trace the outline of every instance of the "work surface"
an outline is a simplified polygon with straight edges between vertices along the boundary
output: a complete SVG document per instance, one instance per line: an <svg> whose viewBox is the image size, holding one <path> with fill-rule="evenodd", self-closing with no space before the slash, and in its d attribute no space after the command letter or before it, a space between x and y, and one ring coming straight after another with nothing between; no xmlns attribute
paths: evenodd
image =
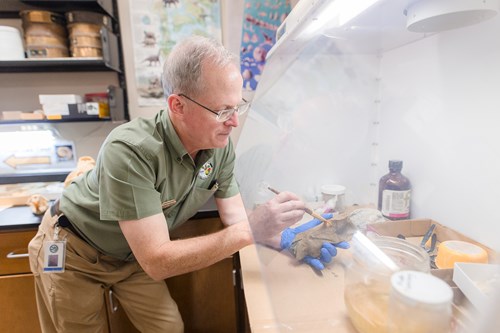
<svg viewBox="0 0 500 333"><path fill-rule="evenodd" d="M348 259L350 253L346 250L339 249L339 253L332 264L319 274L306 265L297 263L295 259L284 252L280 253L274 250L258 245L254 245L245 248L240 251L242 274L249 319L252 332L280 332L284 331L303 332L314 332L357 333L351 324L344 305L344 269L342 263Z"/></svg>

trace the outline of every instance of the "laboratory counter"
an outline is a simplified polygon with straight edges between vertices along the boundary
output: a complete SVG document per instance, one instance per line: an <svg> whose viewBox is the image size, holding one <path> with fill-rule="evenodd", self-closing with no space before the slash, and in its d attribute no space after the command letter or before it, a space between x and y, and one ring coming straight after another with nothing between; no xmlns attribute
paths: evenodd
<svg viewBox="0 0 500 333"><path fill-rule="evenodd" d="M2 206L0 209L0 231L7 231L25 229L36 229L40 223L42 216L34 215L30 207L26 206L20 206L8 207Z"/></svg>
<svg viewBox="0 0 500 333"><path fill-rule="evenodd" d="M285 250L280 252L258 244L240 250L240 259L244 292L250 327L253 333L264 333L290 331L295 332L315 332L358 333L349 318L344 299L345 272L352 259L352 250L338 249L338 253L331 263L321 272L313 270L309 265L300 263ZM477 318L474 308L462 292L453 281L453 267L444 269L432 269L431 274L445 281L451 288L453 293L452 314L450 333L458 332L469 327ZM421 233L417 229L427 230L429 224L435 221L423 219L394 224ZM445 234L450 235L450 230L440 225L436 228L438 236ZM497 254L492 251L488 251L492 261L496 261ZM414 237L410 241L422 238ZM392 230L397 233L402 230Z"/></svg>
<svg viewBox="0 0 500 333"><path fill-rule="evenodd" d="M344 269L342 263L348 258L349 254L347 250L340 250L332 263L323 272L317 272L307 265L297 263L293 257L284 252L280 252L258 245L253 245L240 250L240 258L245 297L250 326L253 333L290 331L297 332L315 332L358 333L349 321L344 303Z"/></svg>

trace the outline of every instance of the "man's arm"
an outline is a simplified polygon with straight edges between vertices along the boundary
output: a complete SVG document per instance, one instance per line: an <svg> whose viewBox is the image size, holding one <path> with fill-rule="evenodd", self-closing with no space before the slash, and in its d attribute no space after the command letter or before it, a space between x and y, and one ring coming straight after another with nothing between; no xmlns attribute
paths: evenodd
<svg viewBox="0 0 500 333"><path fill-rule="evenodd" d="M193 238L170 241L168 226L162 213L138 220L119 221L121 229L140 265L149 276L155 280L159 280L204 268L209 266L229 256L253 241L251 233L246 223L237 223L215 233Z"/></svg>
<svg viewBox="0 0 500 333"><path fill-rule="evenodd" d="M290 192L283 192L272 199L248 212L248 218L240 193L230 198L216 198L216 202L221 219L224 224L228 226L237 223L243 223L248 224L255 241L278 249L281 231L299 221L303 217L305 205L298 196Z"/></svg>
<svg viewBox="0 0 500 333"><path fill-rule="evenodd" d="M221 219L227 227L220 231L211 234L193 238L171 241L169 235L168 226L162 213L138 220L119 221L121 229L140 265L151 278L159 280L207 267L231 255L254 241L267 243L285 228L300 220L304 212L304 205L295 194L287 192L282 192L266 203L260 206L247 217L241 198L239 194L230 198L216 200L217 205Z"/></svg>

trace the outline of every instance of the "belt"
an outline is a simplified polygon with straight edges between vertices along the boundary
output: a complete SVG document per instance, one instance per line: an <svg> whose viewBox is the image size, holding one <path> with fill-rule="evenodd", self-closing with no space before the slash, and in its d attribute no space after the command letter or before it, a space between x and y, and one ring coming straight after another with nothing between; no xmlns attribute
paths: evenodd
<svg viewBox="0 0 500 333"><path fill-rule="evenodd" d="M69 230L78 237L84 240L80 233L72 224L69 220L59 209L59 200L56 200L52 205L50 209L51 216L53 217L57 215L59 217L57 222L60 227L64 228Z"/></svg>

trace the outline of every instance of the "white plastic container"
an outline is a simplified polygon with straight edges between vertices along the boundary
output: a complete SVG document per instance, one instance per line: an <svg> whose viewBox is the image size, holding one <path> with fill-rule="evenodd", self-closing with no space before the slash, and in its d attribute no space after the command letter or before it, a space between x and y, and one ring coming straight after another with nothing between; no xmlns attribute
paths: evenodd
<svg viewBox="0 0 500 333"><path fill-rule="evenodd" d="M500 289L500 265L496 264L472 263L458 262L454 264L453 277L453 281L471 303L473 306L482 311L486 311L490 305L497 289Z"/></svg>
<svg viewBox="0 0 500 333"><path fill-rule="evenodd" d="M389 312L388 331L391 333L446 333L450 332L450 326L452 315L452 304L453 292L450 286L445 282L437 277L430 274L417 271L407 271L395 272L391 278L391 290L389 304Z"/></svg>
<svg viewBox="0 0 500 333"><path fill-rule="evenodd" d="M0 60L20 60L25 59L23 44L21 35L19 30L13 27L7 26L0 26L0 43L2 46L0 49Z"/></svg>

